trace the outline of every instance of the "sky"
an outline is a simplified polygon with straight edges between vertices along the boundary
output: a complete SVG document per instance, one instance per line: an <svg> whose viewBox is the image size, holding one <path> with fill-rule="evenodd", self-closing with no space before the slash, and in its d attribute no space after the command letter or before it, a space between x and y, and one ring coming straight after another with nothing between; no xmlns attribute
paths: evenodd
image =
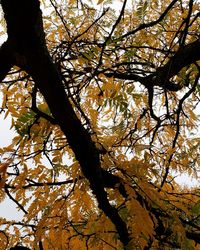
<svg viewBox="0 0 200 250"><path fill-rule="evenodd" d="M12 130L10 130L11 122L11 117L8 116L5 121L4 119L4 114L0 114L0 148L8 146L12 141L12 139L14 135L14 131ZM16 219L16 214L19 221L22 217L23 213L18 211L16 208L16 205L8 198L7 198L1 203L0 204L0 217L4 217L10 220ZM1 156L0 159L1 161Z"/></svg>

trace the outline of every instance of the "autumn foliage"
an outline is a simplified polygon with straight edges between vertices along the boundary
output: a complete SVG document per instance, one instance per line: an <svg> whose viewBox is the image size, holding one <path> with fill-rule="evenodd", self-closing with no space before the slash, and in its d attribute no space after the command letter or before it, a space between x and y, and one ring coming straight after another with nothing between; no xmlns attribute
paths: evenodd
<svg viewBox="0 0 200 250"><path fill-rule="evenodd" d="M42 18L38 0L32 0L27 4L28 0L19 0L14 12L11 0L1 0L5 17L4 24L5 34L7 26L8 39L0 49L0 88L3 98L1 106L1 113L12 118L11 128L16 132L10 145L0 149L1 160L0 171L0 201L5 202L9 198L23 214L21 221L16 213L16 221L0 217L0 249L9 249L19 243L32 249L68 249L72 250L85 249L93 250L131 249L200 249L200 189L183 182L177 182L177 175L186 174L188 182L193 178L198 180L200 160L199 113L200 91L200 42L199 38L200 8L198 1L191 0L141 1L98 1L67 0L63 1L41 1L40 6L43 12L43 25L46 36L45 41L41 22ZM21 11L13 23L13 15ZM26 13L21 21L21 13ZM30 8L29 3L36 4Z"/></svg>

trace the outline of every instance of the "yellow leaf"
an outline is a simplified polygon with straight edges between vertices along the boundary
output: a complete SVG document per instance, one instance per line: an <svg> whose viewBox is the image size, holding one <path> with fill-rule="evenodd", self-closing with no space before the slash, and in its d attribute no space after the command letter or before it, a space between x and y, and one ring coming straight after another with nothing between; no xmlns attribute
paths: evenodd
<svg viewBox="0 0 200 250"><path fill-rule="evenodd" d="M99 0L97 4L97 5L101 4L104 0Z"/></svg>

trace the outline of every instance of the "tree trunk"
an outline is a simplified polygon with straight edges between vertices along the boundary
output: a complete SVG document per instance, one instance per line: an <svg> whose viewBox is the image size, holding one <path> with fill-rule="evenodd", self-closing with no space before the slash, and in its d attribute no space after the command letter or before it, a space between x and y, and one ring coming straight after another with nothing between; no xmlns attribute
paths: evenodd
<svg viewBox="0 0 200 250"><path fill-rule="evenodd" d="M89 180L90 186L98 202L99 207L114 224L119 235L121 242L126 246L130 240L125 222L120 217L116 208L110 205L104 188L107 181L110 188L120 180L102 170L100 161L99 152L86 129L83 127L66 95L60 76L50 56L46 47L45 38L42 22L42 15L39 6L39 0L20 0L16 1L10 0L2 0L2 7L4 12L7 25L8 40L4 44L0 50L0 59L5 58L6 62L5 66L0 68L0 80L4 78L13 64L17 65L27 72L33 79L37 87L43 95L56 122L60 127L66 137L68 142L74 153L76 158L79 162L84 176ZM112 176L110 184L109 182L109 175ZM105 183L103 177L105 174ZM9 44L15 45L10 46Z"/></svg>

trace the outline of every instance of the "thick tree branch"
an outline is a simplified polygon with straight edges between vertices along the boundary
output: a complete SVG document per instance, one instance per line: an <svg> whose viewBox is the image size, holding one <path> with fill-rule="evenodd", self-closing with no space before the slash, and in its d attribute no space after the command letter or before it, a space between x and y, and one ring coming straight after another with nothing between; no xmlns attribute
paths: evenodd
<svg viewBox="0 0 200 250"><path fill-rule="evenodd" d="M117 210L108 203L107 194L104 189L104 181L102 177L102 172L100 164L99 154L97 149L89 134L88 134L77 117L69 101L66 96L62 82L54 64L53 64L49 55L41 47L33 56L32 52L26 54L28 64L27 65L26 70L32 77L38 88L43 95L57 123L61 128L67 139L69 144L81 166L83 173L90 183L91 188L96 196L99 206L115 225L122 241L125 245L129 242L126 226L118 214Z"/></svg>
<svg viewBox="0 0 200 250"><path fill-rule="evenodd" d="M8 41L1 46L0 51L0 61L3 62L0 68L0 80L3 80L12 66L17 65L30 74L41 93L44 97L48 105L53 117L65 135L72 150L76 158L79 162L84 176L88 179L91 188L98 201L99 207L112 222L115 226L119 235L121 242L126 246L130 240L126 224L119 215L117 209L110 204L106 194L105 188L118 188L125 199L128 196L120 178L102 169L101 166L99 151L96 147L90 135L84 127L74 111L71 103L66 95L62 80L58 71L50 56L45 44L45 38L42 23L42 15L39 6L39 0L19 0L15 2L12 0L2 0L2 6L4 11L7 24L8 34ZM154 86L159 86L169 90L176 91L181 87L170 82L170 78L177 74L182 68L195 62L200 59L200 40L196 41L180 48L169 60L164 66L157 69L156 72L144 77L131 74L117 73L118 72L104 73L108 76L112 76L123 79L139 81L149 89ZM188 232L187 238L195 239L200 235Z"/></svg>
<svg viewBox="0 0 200 250"><path fill-rule="evenodd" d="M200 233L192 232L187 231L186 234L187 238L190 239L194 240L196 243L200 244Z"/></svg>
<svg viewBox="0 0 200 250"><path fill-rule="evenodd" d="M199 60L200 60L200 41L199 39L187 45L182 47L176 52L174 56L170 58L168 62L162 67L158 68L156 72L149 76L145 78L145 82L146 84L150 83L154 86L159 86L169 88L167 89L172 90L177 91L181 87L172 83L169 86L169 79L174 76L178 74L181 69Z"/></svg>
<svg viewBox="0 0 200 250"><path fill-rule="evenodd" d="M153 73L145 77L142 77L135 74L127 73L121 73L115 72L105 73L106 76L110 77L112 76L119 79L130 80L138 81L139 82L148 88L148 87L159 86L171 91L177 91L181 89L182 87L170 81L170 78L178 74L181 69L199 60L200 60L200 39L197 40L187 45L180 48L169 60L165 65L159 68Z"/></svg>
<svg viewBox="0 0 200 250"><path fill-rule="evenodd" d="M16 48L16 54L24 60L16 60L16 65L20 67L31 75L37 87L44 97L55 120L67 138L68 142L74 153L76 158L79 162L83 173L89 181L92 190L97 199L100 208L113 223L115 225L121 241L126 246L130 240L126 224L119 215L117 209L110 204L107 197L100 161L99 152L86 129L83 127L66 95L62 81L58 71L51 58L45 45L44 33L42 23L42 15L39 6L39 0L18 0L16 5L12 0L2 0L2 5L7 24L8 34L8 41L14 41ZM28 27L29 31L22 32Z"/></svg>
<svg viewBox="0 0 200 250"><path fill-rule="evenodd" d="M1 46L0 51L0 60L1 64L0 69L0 83L5 78L11 68L14 64L14 52L12 48L12 43L9 41L7 41Z"/></svg>

